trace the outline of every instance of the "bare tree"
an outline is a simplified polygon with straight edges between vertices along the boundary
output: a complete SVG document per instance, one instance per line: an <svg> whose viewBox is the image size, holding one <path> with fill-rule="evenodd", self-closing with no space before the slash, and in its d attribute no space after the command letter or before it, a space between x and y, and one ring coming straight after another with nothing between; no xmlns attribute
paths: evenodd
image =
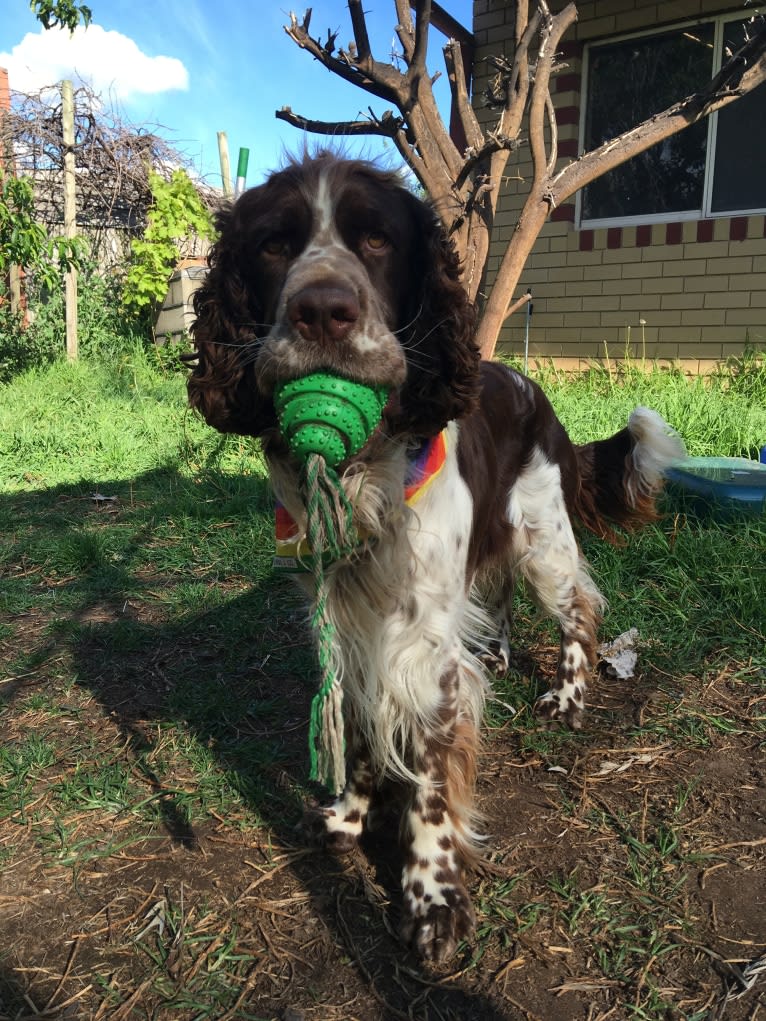
<svg viewBox="0 0 766 1021"><path fill-rule="evenodd" d="M152 200L149 177L152 171L169 180L175 169L191 167L191 161L169 145L159 134L160 129L151 130L126 123L114 105L107 103L87 86L81 85L75 92L74 153L77 182L77 223L79 233L87 236L92 254L103 268L124 264L130 240L143 234ZM66 151L62 130L61 92L57 85L33 94L13 93L11 110L0 116L0 152L10 154L17 174L30 177L34 181L36 218L51 235L60 233L63 222L63 170ZM213 190L197 183L199 195L211 209L216 199Z"/></svg>
<svg viewBox="0 0 766 1021"><path fill-rule="evenodd" d="M433 93L433 78L425 63L432 12L431 0L395 0L401 69L372 55L362 0L347 0L355 42L337 50L337 34L329 32L324 42L310 35L311 8L300 22L294 13L285 29L294 42L335 74L396 108L356 121L331 123L307 119L285 106L276 116L301 129L327 135L377 135L389 137L432 199L463 260L465 285L482 312L478 341L485 358L493 355L503 321L520 302L509 308L509 302L533 246L550 212L579 190L618 165L736 100L766 80L766 25L763 18L751 18L750 37L703 89L683 99L623 134L565 164L559 164L555 113L551 93L551 78L560 67L557 54L562 37L578 18L573 2L554 15L545 0L517 0L513 56L496 59L497 75L491 85L491 104L498 114L492 127L483 128L468 96L461 45L450 38L443 51L453 102L467 143L461 152L441 117ZM533 170L528 195L488 297L484 296L490 245L501 186L510 154L522 144L530 146Z"/></svg>

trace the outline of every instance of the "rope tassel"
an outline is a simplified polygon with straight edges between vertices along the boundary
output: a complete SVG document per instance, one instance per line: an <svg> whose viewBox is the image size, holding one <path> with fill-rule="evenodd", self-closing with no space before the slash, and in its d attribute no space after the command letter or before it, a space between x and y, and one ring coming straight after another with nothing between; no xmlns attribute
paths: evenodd
<svg viewBox="0 0 766 1021"><path fill-rule="evenodd" d="M321 676L319 689L312 702L309 733L309 746L311 766L310 778L323 783L338 796L345 786L344 727L342 704L343 696L341 681L332 666L332 648L335 632L327 610L328 593L324 570L324 554L329 553L334 561L348 555L357 547L357 534L353 522L353 510L337 474L320 454L310 454L301 473L301 486L307 510L307 535L312 552L311 564L316 590L316 604L311 623L318 638L318 656Z"/></svg>

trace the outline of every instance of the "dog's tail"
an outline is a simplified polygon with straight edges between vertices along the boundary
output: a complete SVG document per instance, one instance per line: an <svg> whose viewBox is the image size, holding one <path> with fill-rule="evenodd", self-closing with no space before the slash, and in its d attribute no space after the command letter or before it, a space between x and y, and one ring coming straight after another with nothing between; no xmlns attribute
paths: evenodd
<svg viewBox="0 0 766 1021"><path fill-rule="evenodd" d="M615 524L632 531L657 518L656 499L663 486L665 469L673 462L683 457L685 452L683 441L658 413L645 407L638 407L631 414L627 426L612 437L576 447L581 483L576 506L576 513L585 526L603 538L616 541Z"/></svg>

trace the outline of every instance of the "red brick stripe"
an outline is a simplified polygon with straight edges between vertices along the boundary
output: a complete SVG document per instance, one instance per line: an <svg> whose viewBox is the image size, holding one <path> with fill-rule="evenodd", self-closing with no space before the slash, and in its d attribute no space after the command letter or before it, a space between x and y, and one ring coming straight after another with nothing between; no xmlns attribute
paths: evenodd
<svg viewBox="0 0 766 1021"><path fill-rule="evenodd" d="M697 242L709 242L713 240L714 228L714 220L700 220L697 224Z"/></svg>
<svg viewBox="0 0 766 1021"><path fill-rule="evenodd" d="M742 241L746 239L748 227L748 217L732 217L730 221L730 226L729 237L731 241Z"/></svg>

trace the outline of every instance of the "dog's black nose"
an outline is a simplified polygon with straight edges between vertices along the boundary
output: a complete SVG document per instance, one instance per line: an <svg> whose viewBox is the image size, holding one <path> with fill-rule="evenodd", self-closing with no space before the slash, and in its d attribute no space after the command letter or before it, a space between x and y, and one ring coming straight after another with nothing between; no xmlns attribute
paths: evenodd
<svg viewBox="0 0 766 1021"><path fill-rule="evenodd" d="M345 339L360 318L360 307L356 295L349 289L340 285L314 284L303 288L290 298L287 304L287 317L292 325L305 340L319 344L336 343Z"/></svg>

